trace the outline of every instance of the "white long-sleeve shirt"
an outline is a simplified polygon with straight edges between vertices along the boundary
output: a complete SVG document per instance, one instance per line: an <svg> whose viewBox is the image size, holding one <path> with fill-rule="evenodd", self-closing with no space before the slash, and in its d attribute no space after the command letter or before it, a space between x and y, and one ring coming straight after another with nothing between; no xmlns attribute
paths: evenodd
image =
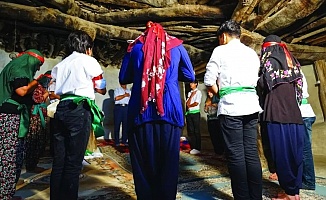
<svg viewBox="0 0 326 200"><path fill-rule="evenodd" d="M219 89L226 87L256 87L258 78L258 72L260 65L259 57L254 50L241 43L239 39L232 39L228 44L222 45L215 48L206 67L206 72L204 78L204 82L206 86L214 86L218 80ZM222 97L218 105L218 115L222 114L232 116L239 116L252 114L256 112L261 112L262 110L260 106L256 92L237 92L229 94Z"/></svg>

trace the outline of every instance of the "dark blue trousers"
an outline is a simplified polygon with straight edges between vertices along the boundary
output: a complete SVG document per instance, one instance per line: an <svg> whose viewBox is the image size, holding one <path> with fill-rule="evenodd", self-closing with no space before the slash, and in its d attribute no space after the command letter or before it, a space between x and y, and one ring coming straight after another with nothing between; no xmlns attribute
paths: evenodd
<svg viewBox="0 0 326 200"><path fill-rule="evenodd" d="M87 103L83 103L78 106L71 101L73 100L63 100L58 105L54 120L53 120L55 129L53 133L53 140L54 156L50 182L50 200L76 200L78 197L79 177L82 167L82 163L89 138L91 129L91 113Z"/></svg>
<svg viewBox="0 0 326 200"><path fill-rule="evenodd" d="M120 133L120 126L122 122L122 143L125 144L127 143L127 137L128 139L127 130L127 124L128 110L128 106L123 106L115 105L114 110L114 137L115 143L116 145L120 143L119 139Z"/></svg>
<svg viewBox="0 0 326 200"><path fill-rule="evenodd" d="M180 142L181 128L163 122L151 123L149 122L135 128L129 132L129 145L135 188L138 200L175 200L176 198L179 166L179 154Z"/></svg>
<svg viewBox="0 0 326 200"><path fill-rule="evenodd" d="M262 170L257 148L257 133L258 113L254 113L254 114L242 116L237 116L219 115L220 124L226 146L226 152L228 163L228 170L230 175L231 181L232 192L235 200L262 200Z"/></svg>
<svg viewBox="0 0 326 200"><path fill-rule="evenodd" d="M269 138L271 147L271 151L272 155L275 165L279 183L282 188L286 194L290 195L294 195L299 194L299 190L301 186L302 182L303 162L303 150L304 125L294 124L268 123L267 125Z"/></svg>

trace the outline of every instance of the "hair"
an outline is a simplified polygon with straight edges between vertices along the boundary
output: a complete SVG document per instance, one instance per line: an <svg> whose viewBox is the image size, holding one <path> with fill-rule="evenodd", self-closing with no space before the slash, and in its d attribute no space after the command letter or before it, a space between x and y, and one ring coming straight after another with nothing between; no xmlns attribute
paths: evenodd
<svg viewBox="0 0 326 200"><path fill-rule="evenodd" d="M69 53L71 53L74 51L81 53L86 53L86 50L90 48L92 49L94 44L92 38L85 32L80 30L75 32L74 32L69 35L68 38L67 42Z"/></svg>
<svg viewBox="0 0 326 200"><path fill-rule="evenodd" d="M241 28L239 24L236 21L232 20L227 20L221 25L217 31L217 35L218 37L224 33L226 33L233 37L240 38L241 34Z"/></svg>
<svg viewBox="0 0 326 200"><path fill-rule="evenodd" d="M196 79L192 82L190 83L194 83L198 85L199 82L198 79Z"/></svg>

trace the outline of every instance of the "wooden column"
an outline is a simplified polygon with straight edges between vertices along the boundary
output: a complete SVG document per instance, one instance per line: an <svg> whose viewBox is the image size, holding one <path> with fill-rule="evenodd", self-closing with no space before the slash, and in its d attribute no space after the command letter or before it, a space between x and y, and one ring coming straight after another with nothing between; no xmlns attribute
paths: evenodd
<svg viewBox="0 0 326 200"><path fill-rule="evenodd" d="M314 62L314 66L316 70L318 80L319 80L318 90L321 107L323 114L324 120L325 122L326 116L326 61L324 60L319 60Z"/></svg>

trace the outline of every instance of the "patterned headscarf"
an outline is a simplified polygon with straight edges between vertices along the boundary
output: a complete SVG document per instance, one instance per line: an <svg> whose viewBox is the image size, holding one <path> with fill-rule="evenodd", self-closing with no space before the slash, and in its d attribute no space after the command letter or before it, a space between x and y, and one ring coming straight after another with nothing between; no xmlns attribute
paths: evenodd
<svg viewBox="0 0 326 200"><path fill-rule="evenodd" d="M166 70L167 70L170 64L171 57L170 52L171 49L182 44L182 40L180 40L175 37L168 35L160 24L149 21L146 26L146 29L134 42L130 44L127 51L130 52L135 44L139 41L139 42L143 43L144 61L143 71L142 78L142 83L141 90L142 88L141 101L141 114L147 109L149 101L156 102L157 110L158 114L162 116L164 115L163 100L163 94L166 74Z"/></svg>
<svg viewBox="0 0 326 200"><path fill-rule="evenodd" d="M259 75L263 75L266 82L270 91L273 87L279 84L286 83L290 83L295 82L296 86L297 98L298 102L301 102L302 96L302 75L300 70L301 66L297 59L287 50L286 44L281 42L281 38L275 35L269 35L264 39L261 52L261 65Z"/></svg>
<svg viewBox="0 0 326 200"><path fill-rule="evenodd" d="M12 95L12 88L9 83L18 78L28 78L30 82L31 81L32 81L34 76L40 65L44 64L44 58L43 54L39 52L40 51L33 49L31 49L26 51L19 54L18 54L17 58L14 59L7 64L2 71L0 75L0 87L2 88L0 91L0 105L7 99Z"/></svg>

